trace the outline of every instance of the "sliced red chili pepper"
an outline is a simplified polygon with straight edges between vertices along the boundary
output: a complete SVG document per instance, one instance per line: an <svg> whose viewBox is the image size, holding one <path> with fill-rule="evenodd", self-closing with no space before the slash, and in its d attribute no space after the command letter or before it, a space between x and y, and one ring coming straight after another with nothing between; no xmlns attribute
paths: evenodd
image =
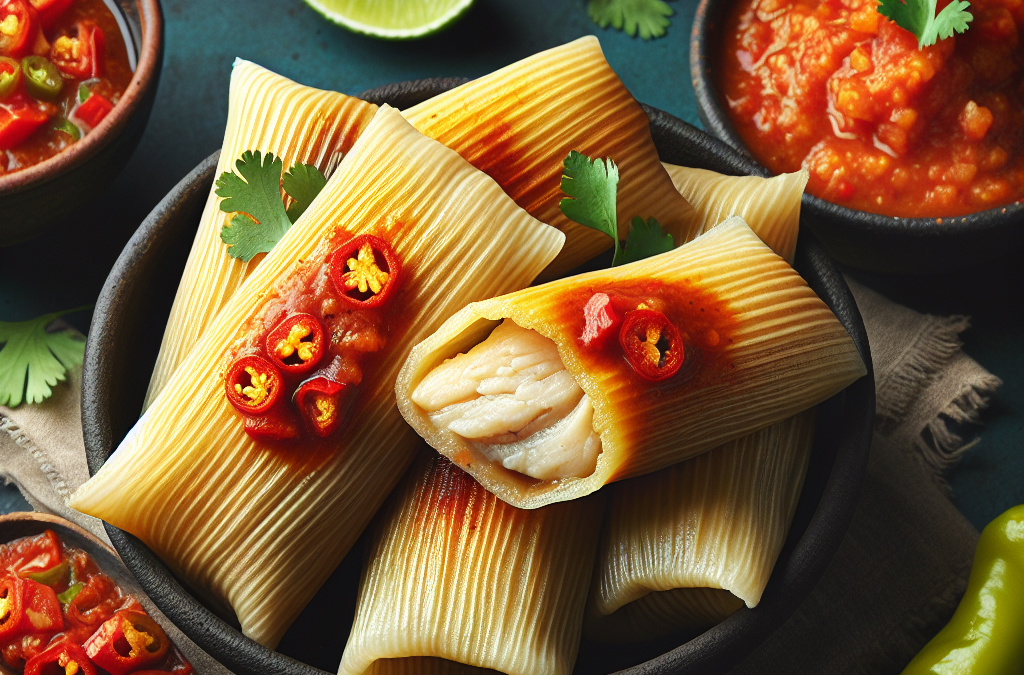
<svg viewBox="0 0 1024 675"><path fill-rule="evenodd" d="M74 0L29 0L37 12L40 22L44 29L49 29L64 12L73 4Z"/></svg>
<svg viewBox="0 0 1024 675"><path fill-rule="evenodd" d="M11 573L7 573L0 582L0 642L7 642L26 635L53 635L62 630L64 625L60 604L52 588L27 579L22 579Z"/></svg>
<svg viewBox="0 0 1024 675"><path fill-rule="evenodd" d="M13 149L19 145L50 119L50 115L45 104L40 104L31 100L23 94L16 94L0 105L0 151Z"/></svg>
<svg viewBox="0 0 1024 675"><path fill-rule="evenodd" d="M144 611L134 610L123 610L104 623L96 633L86 641L83 647L95 665L114 675L127 675L159 660L167 653L170 643L164 631Z"/></svg>
<svg viewBox="0 0 1024 675"><path fill-rule="evenodd" d="M114 104L108 99L98 94L92 93L86 101L80 104L73 112L71 116L87 125L90 129L94 128L112 111Z"/></svg>
<svg viewBox="0 0 1024 675"><path fill-rule="evenodd" d="M85 79L101 77L105 74L106 48L105 36L102 30L93 21L78 21L73 35L60 36L53 42L50 52L50 60L58 67L61 72L75 79Z"/></svg>
<svg viewBox="0 0 1024 675"><path fill-rule="evenodd" d="M260 415L270 410L281 397L283 382L281 375L277 368L267 360L257 355L250 355L238 359L230 366L225 382L225 388L228 399L237 410L248 415Z"/></svg>
<svg viewBox="0 0 1024 675"><path fill-rule="evenodd" d="M385 240L369 235L362 235L352 239L332 254L330 266L331 277L335 287L344 302L355 308L368 309L384 306L392 296L400 281L401 263L391 246Z"/></svg>
<svg viewBox="0 0 1024 675"><path fill-rule="evenodd" d="M40 29L37 15L35 9L25 0L6 0L0 3L0 55L15 58L20 58L32 52Z"/></svg>
<svg viewBox="0 0 1024 675"><path fill-rule="evenodd" d="M272 360L286 375L297 375L309 372L320 362L325 350L324 330L320 322L312 315L303 313L289 316L276 326L268 335L266 349Z"/></svg>
<svg viewBox="0 0 1024 675"><path fill-rule="evenodd" d="M609 337L617 333L621 318L613 308L610 296L605 293L595 293L585 305L584 310L585 325L581 340L584 346L597 348L605 344Z"/></svg>
<svg viewBox="0 0 1024 675"><path fill-rule="evenodd" d="M619 335L619 341L629 363L637 373L646 379L653 381L663 380L672 376L679 370L684 360L684 345L679 331L663 313L648 309L639 309L626 313Z"/></svg>
<svg viewBox="0 0 1024 675"><path fill-rule="evenodd" d="M125 603L114 581L105 575L89 569L94 565L83 555L74 561L75 579L86 579L84 585L67 604L65 634L70 640L80 643L93 634L100 625L111 617Z"/></svg>
<svg viewBox="0 0 1024 675"><path fill-rule="evenodd" d="M340 357L336 357L329 366L317 372L298 387L293 399L309 429L319 437L326 437L338 429L345 420L356 387L361 380L361 374L355 364L348 363Z"/></svg>
<svg viewBox="0 0 1024 675"><path fill-rule="evenodd" d="M83 648L78 645L68 642L59 642L27 661L25 668L24 675L58 675L62 673L66 675L97 675L97 669Z"/></svg>
<svg viewBox="0 0 1024 675"><path fill-rule="evenodd" d="M0 573L10 571L23 577L29 574L46 571L59 565L63 559L63 550L59 537L50 529L41 534L23 538L0 548Z"/></svg>
<svg viewBox="0 0 1024 675"><path fill-rule="evenodd" d="M278 410L273 410L265 415L259 416L252 416L246 415L244 429L247 434L252 438L259 441L283 441L297 438L300 434L299 426L286 411Z"/></svg>

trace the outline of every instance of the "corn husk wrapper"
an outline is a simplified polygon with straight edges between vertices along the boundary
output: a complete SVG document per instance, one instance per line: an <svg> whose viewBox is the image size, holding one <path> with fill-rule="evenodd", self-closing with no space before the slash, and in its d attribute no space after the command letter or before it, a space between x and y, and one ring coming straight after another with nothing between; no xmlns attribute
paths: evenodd
<svg viewBox="0 0 1024 675"><path fill-rule="evenodd" d="M851 338L834 315L787 263L770 251L738 217L671 252L631 264L560 280L468 306L413 350L398 379L396 393L401 414L430 445L468 471L498 497L520 508L532 508L584 496L611 482L656 471L773 424L821 402L867 373ZM426 412L412 401L411 394L426 375L442 362L480 343L501 320L507 318L554 341L564 365L594 405L593 426L603 445L592 475L543 482L504 468L448 429L435 426ZM692 353L678 375L655 386L638 376L616 350L588 350L578 341L584 327L583 307L595 291L626 296L665 312L680 329Z"/></svg>
<svg viewBox="0 0 1024 675"><path fill-rule="evenodd" d="M216 176L232 171L243 152L253 150L282 157L285 171L297 163L313 164L327 174L350 148L376 111L376 106L352 97L300 85L250 62L238 59L234 64L230 85L228 119ZM247 263L229 256L227 247L220 238L221 230L233 216L220 210L215 184L211 189L170 314L143 408L149 406L204 333L218 312L241 284L251 275L264 256L259 254Z"/></svg>
<svg viewBox="0 0 1024 675"><path fill-rule="evenodd" d="M628 223L634 216L655 217L676 242L687 241L699 232L697 219L661 164L650 133L647 116L606 61L597 38L588 36L527 58L433 98L403 112L418 130L454 149L474 165L495 178L515 201L532 215L566 233L566 246L541 278L555 278L613 246L610 237L567 219L559 208L563 162L572 149L589 156L613 159L620 169L617 209L621 240L626 238Z"/></svg>
<svg viewBox="0 0 1024 675"><path fill-rule="evenodd" d="M683 629L706 628L724 619L742 605L757 606L785 541L800 494L814 441L814 409L653 474L615 485L611 491L608 519L603 536L585 624L588 637L599 640L636 641L656 638Z"/></svg>
<svg viewBox="0 0 1024 675"><path fill-rule="evenodd" d="M465 672L464 666L446 665L439 659L513 675L570 675L576 658L588 590L604 511L603 502L598 496L530 511L517 509L497 499L463 471L435 453L426 452L382 513L362 577L355 619L338 674L425 672L411 669L409 659L427 657L432 672Z"/></svg>
<svg viewBox="0 0 1024 675"><path fill-rule="evenodd" d="M665 164L665 168L671 177L676 188L694 208L699 223L697 233L706 231L734 215L743 219L766 245L792 265L798 236L801 200L809 175L806 170L765 178L753 176L729 176L706 170Z"/></svg>
<svg viewBox="0 0 1024 675"><path fill-rule="evenodd" d="M452 151L416 132L394 109L383 106L312 205L226 305L198 345L104 467L73 496L72 506L137 535L197 591L234 609L245 635L272 647L347 552L414 457L419 440L398 415L393 394L395 378L410 349L464 304L527 285L558 252L564 235L525 214L489 179ZM387 346L379 353L376 369L365 374L348 426L314 448L288 449L251 440L225 396L223 373L237 344L244 344L249 326L286 283L301 260L321 260L337 227L356 235L369 232L389 240L403 264L402 281L393 302Z"/></svg>
<svg viewBox="0 0 1024 675"><path fill-rule="evenodd" d="M611 507L588 609L585 632L593 639L624 642L652 639L675 631L704 629L724 619L746 603L756 607L784 542L803 483L813 439L813 412L806 412L657 473L615 485L612 489ZM677 188L693 205L706 231L733 215L742 216L761 239L784 259L792 263L797 240L802 193L807 179L806 170L770 178L725 176L713 172L665 164Z"/></svg>

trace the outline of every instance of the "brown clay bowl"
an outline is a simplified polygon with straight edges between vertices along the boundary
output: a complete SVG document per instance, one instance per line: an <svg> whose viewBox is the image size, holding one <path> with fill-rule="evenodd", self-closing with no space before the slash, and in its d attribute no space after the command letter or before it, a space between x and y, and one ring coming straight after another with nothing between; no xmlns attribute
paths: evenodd
<svg viewBox="0 0 1024 675"><path fill-rule="evenodd" d="M127 89L114 109L91 133L53 157L29 168L0 176L0 247L9 246L42 235L48 227L72 216L77 208L89 201L121 172L140 141L153 105L163 59L163 21L159 0L113 0L128 27L125 42L137 59L135 73Z"/></svg>

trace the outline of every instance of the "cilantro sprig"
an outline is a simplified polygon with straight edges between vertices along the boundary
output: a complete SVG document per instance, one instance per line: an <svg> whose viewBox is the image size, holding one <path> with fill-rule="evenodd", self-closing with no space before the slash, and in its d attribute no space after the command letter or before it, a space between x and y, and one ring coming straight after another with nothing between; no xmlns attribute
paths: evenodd
<svg viewBox="0 0 1024 675"><path fill-rule="evenodd" d="M893 20L896 24L915 35L919 42L919 50L935 44L938 39L946 39L957 33L963 33L969 28L968 23L973 20L973 15L966 11L971 4L963 0L954 0L936 15L937 0L881 0L881 4L876 8L879 13Z"/></svg>
<svg viewBox="0 0 1024 675"><path fill-rule="evenodd" d="M13 408L24 402L38 403L52 396L52 389L58 382L65 381L68 370L81 366L84 356L85 342L72 330L68 329L52 332L46 330L60 316L90 308L80 307L73 309L49 314L23 322L0 322L0 404Z"/></svg>
<svg viewBox="0 0 1024 675"><path fill-rule="evenodd" d="M573 151L565 158L561 189L568 196L560 201L560 209L565 216L578 223L604 233L613 239L614 245L613 266L629 263L672 250L674 246L673 235L665 233L659 223L653 217L646 221L640 217L634 217L631 222L624 248L619 240L617 218L617 187L619 179L618 169L613 160L598 158L592 160L578 151Z"/></svg>
<svg viewBox="0 0 1024 675"><path fill-rule="evenodd" d="M225 172L218 178L216 194L223 198L219 208L224 212L236 214L220 233L230 256L248 263L256 254L269 252L273 247L308 207L326 184L326 176L315 166L297 163L282 178L283 160L268 152L263 156L260 151L245 151L236 162L237 172ZM288 209L284 207L282 191L294 200Z"/></svg>
<svg viewBox="0 0 1024 675"><path fill-rule="evenodd" d="M590 18L603 29L610 25L617 30L623 30L631 37L635 37L638 31L644 41L664 36L670 23L669 19L674 13L671 7L662 0L590 0L587 8Z"/></svg>

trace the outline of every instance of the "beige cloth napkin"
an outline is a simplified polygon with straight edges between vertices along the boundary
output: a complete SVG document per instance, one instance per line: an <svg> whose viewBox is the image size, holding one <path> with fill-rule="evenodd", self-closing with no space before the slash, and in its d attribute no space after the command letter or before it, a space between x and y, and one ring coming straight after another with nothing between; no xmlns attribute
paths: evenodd
<svg viewBox="0 0 1024 675"><path fill-rule="evenodd" d="M1001 381L960 351L959 334L969 326L967 318L926 316L896 304L851 280L850 284L862 312L872 348L878 400L876 432L862 501L842 547L819 585L793 618L735 672L870 672L897 672L950 616L965 587L977 533L943 494L942 471L970 446L953 431L956 424L978 421L979 412ZM98 521L66 508L65 498L88 477L81 431L79 373L74 373L47 402L11 410L0 406L0 475L16 484L34 508L62 516L106 538ZM177 630L172 637L202 673L228 672L221 666L200 661L205 655Z"/></svg>

